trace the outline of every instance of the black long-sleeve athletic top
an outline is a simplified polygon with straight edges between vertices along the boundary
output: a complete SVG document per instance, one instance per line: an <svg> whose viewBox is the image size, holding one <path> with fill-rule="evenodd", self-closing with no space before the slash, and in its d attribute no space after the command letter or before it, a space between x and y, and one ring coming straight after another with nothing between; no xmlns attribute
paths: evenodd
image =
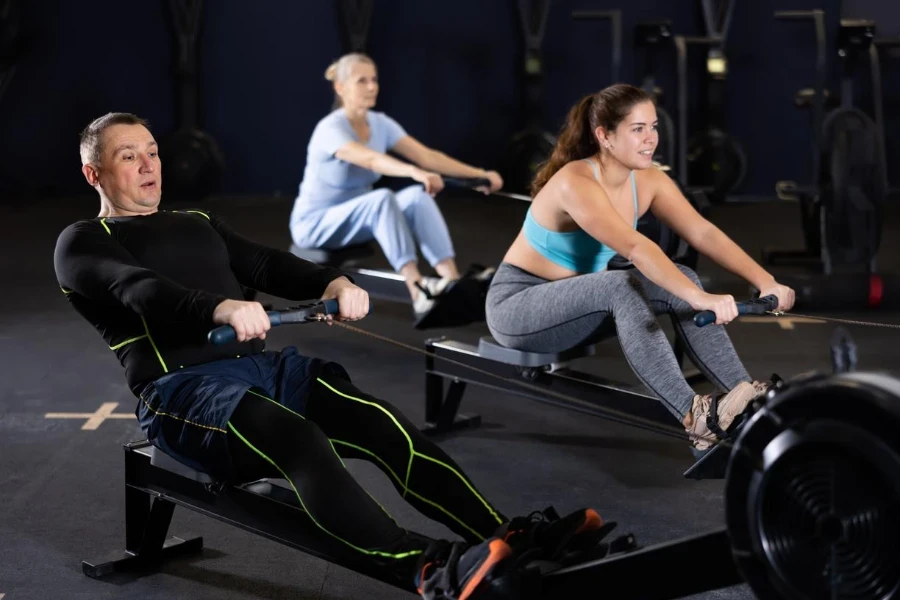
<svg viewBox="0 0 900 600"><path fill-rule="evenodd" d="M129 387L137 396L146 384L177 368L261 352L265 343L259 339L216 346L207 342L208 331L216 326L212 319L215 307L225 299L243 300L241 285L290 300L318 299L332 280L345 274L341 271L302 260L287 252L271 249L240 236L213 213L197 211L160 211L146 216L99 218L79 221L67 227L58 237L54 258L57 280L73 307L96 328L124 366Z"/></svg>

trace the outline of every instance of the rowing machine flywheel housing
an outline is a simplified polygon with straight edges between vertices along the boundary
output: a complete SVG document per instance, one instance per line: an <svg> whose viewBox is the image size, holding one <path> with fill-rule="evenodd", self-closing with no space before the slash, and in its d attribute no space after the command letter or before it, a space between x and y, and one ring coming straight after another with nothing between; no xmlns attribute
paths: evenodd
<svg viewBox="0 0 900 600"><path fill-rule="evenodd" d="M736 563L759 598L868 600L900 598L900 414L900 380L877 374L848 373L839 375L813 377L771 390L759 411L749 420L734 445L726 481L726 519Z"/></svg>

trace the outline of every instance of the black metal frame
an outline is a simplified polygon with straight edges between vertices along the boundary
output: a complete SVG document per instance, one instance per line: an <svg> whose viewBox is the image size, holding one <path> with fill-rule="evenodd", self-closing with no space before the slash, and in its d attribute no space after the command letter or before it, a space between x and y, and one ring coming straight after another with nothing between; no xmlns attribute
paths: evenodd
<svg viewBox="0 0 900 600"><path fill-rule="evenodd" d="M83 561L83 574L99 579L114 573L151 571L159 568L165 560L201 553L203 542L201 537L185 539L168 536L168 529L175 506L181 506L413 593L412 582L402 582L361 556L349 553L343 545L319 531L296 501L292 492L275 481L264 480L238 485L216 483L183 466L177 472L151 463L151 444L147 440L125 444L126 530L126 552L106 561ZM734 560L727 530L723 528L714 531L634 550L634 536L624 536L622 545L610 544L610 552L603 558L540 575L533 571L529 576L538 578L541 598L578 597L585 589L603 585L618 590L616 598L670 599L737 584L744 581ZM691 572L699 560L704 564L704 575L697 577L645 577L646 573Z"/></svg>
<svg viewBox="0 0 900 600"><path fill-rule="evenodd" d="M335 4L341 22L342 48L344 54L355 52L366 53L371 21L374 9L374 0L339 0Z"/></svg>
<svg viewBox="0 0 900 600"><path fill-rule="evenodd" d="M618 600L664 600L689 596L742 583L745 581L734 561L731 542L725 528L673 541L660 543L622 555L576 566L545 575L541 581L542 597L557 599L585 597L585 590L593 590L602 584ZM665 576L677 573L696 573L691 577ZM703 565L701 571L696 570L698 563Z"/></svg>
<svg viewBox="0 0 900 600"><path fill-rule="evenodd" d="M879 53L881 49L894 50L900 47L900 36L893 36L889 37L876 37L870 48L870 62L871 66L870 75L872 84L873 106L874 118L880 138L881 156L887 165L887 149L885 137L885 131L886 123L884 113L884 95L881 74L881 58ZM900 188L894 186L887 169L885 169L885 187L889 195L897 194ZM894 53L895 58L900 54Z"/></svg>
<svg viewBox="0 0 900 600"><path fill-rule="evenodd" d="M712 48L720 48L724 45L721 37L715 37L678 35L673 37L676 53L677 111L676 123L677 137L676 151L677 161L677 177L684 187L711 193L714 189L708 186L704 187L690 182L688 167L688 149L690 143L688 137L688 109L689 105L688 80L688 49L691 45ZM722 81L709 78L715 93L724 94ZM719 125L711 121L707 130L722 129ZM740 185L744 175L741 175L735 186ZM721 118L717 117L720 122Z"/></svg>
<svg viewBox="0 0 900 600"><path fill-rule="evenodd" d="M478 346L441 337L425 340L426 360L425 398L426 402L424 433L429 434L444 434L455 430L476 427L481 423L480 415L459 415L458 409L467 384L477 385L509 393L633 426L654 429L674 426L676 421L657 399L639 390L628 388L617 382L564 367L557 370L537 367L524 367L499 362L480 356ZM528 386L506 385L508 379L520 379ZM450 380L445 396L443 382ZM618 417L615 412L628 413L628 417ZM635 418L648 420L646 424L639 424Z"/></svg>
<svg viewBox="0 0 900 600"><path fill-rule="evenodd" d="M866 21L841 19L838 37L838 46L845 27L872 28L871 34L860 39L870 38L870 43L864 52L869 56L874 108L874 120L853 105L853 89L857 62L864 57L837 47L837 53L840 58L840 104L826 111L826 82L828 66L827 31L824 11L820 9L794 11L776 11L775 18L785 20L810 19L814 25L816 50L815 79L812 101L812 137L813 171L811 184L798 186L792 181L779 182L776 187L779 198L799 202L805 247L796 250L792 249L763 248L763 261L774 266L809 262L821 275L830 276L835 272L834 265L850 264L858 261L848 260L833 248L824 201L820 196L823 181L829 176L823 172L823 156L829 149L826 137L830 125L835 119L855 114L863 121L870 121L876 138L876 167L881 176L880 186L886 193L888 186L884 140L879 59L874 34L874 23ZM872 273L876 271L875 257L874 253L861 263L861 272Z"/></svg>
<svg viewBox="0 0 900 600"><path fill-rule="evenodd" d="M611 79L612 83L616 83L620 81L620 77L622 58L623 37L622 30L622 12L619 8L610 10L576 10L571 13L574 20L609 20L611 29L610 33L611 53Z"/></svg>
<svg viewBox="0 0 900 600"><path fill-rule="evenodd" d="M573 369L568 366L569 361L594 354L592 345L576 348L562 354L558 364L538 364L526 366L506 363L482 355L478 346L441 337L425 340L425 423L421 430L427 435L443 435L462 430L478 428L481 424L481 416L477 414L461 414L459 410L467 385L471 384L508 393L631 426L656 431L664 430L674 436L680 425L658 399L639 389L632 388L622 383ZM725 477L729 452L728 446L720 443L707 452L695 456L699 459L683 474L687 479L720 479ZM676 335L674 350L679 364L683 363L684 349ZM685 374L690 383L704 378L701 373ZM735 421L732 431L736 433L745 421L743 416ZM522 380L522 384L509 386L510 381ZM444 380L450 382L445 390Z"/></svg>
<svg viewBox="0 0 900 600"><path fill-rule="evenodd" d="M661 90L657 85L657 74L660 70L661 57L670 47L674 49L674 44L670 19L651 22L641 22L635 25L634 30L636 63L641 67L638 73L641 88L656 98L656 108L659 125L660 142L654 159L674 171L681 168L676 151L677 128L671 114L663 105ZM684 174L678 171L676 179ZM643 52L643 62L641 58L641 48Z"/></svg>
<svg viewBox="0 0 900 600"><path fill-rule="evenodd" d="M392 576L358 554L349 553L340 542L321 534L288 488L272 480L261 480L240 485L227 485L204 483L151 464L151 445L147 440L125 444L126 530L125 556L118 555L103 561L83 561L83 572L90 577L100 578L116 572L137 571L157 568L163 560L201 552L202 537L184 539L168 536L168 527L176 505L189 509L379 580L413 591L412 582L405 587Z"/></svg>

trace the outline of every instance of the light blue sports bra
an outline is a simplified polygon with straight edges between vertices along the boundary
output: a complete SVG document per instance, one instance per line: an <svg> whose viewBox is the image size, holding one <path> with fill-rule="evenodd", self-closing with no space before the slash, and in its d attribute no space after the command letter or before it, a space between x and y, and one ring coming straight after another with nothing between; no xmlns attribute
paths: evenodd
<svg viewBox="0 0 900 600"><path fill-rule="evenodd" d="M617 252L600 242L581 229L568 232L557 232L546 229L534 221L530 207L527 212L523 228L525 238L536 251L549 260L563 267L579 273L597 272L605 270L609 261ZM633 170L630 177L631 182L635 215L634 227L637 228L638 210L637 193ZM595 178L599 183L599 167L589 159L582 159L591 165Z"/></svg>

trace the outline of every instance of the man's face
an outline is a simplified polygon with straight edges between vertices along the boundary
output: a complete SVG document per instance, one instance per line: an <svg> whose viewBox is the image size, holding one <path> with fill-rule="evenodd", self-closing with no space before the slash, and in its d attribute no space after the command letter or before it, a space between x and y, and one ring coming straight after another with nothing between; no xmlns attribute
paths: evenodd
<svg viewBox="0 0 900 600"><path fill-rule="evenodd" d="M84 165L83 172L91 185L98 185L107 199L119 209L140 214L154 212L159 204L161 195L161 164L158 154L158 146L151 133L142 125L129 125L122 124L109 127L103 134L101 159L99 165Z"/></svg>

